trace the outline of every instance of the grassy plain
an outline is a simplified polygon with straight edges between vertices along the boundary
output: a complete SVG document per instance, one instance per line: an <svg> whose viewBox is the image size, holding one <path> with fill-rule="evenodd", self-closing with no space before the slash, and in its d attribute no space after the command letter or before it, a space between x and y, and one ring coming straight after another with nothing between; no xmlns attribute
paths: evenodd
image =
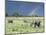
<svg viewBox="0 0 46 35"><path fill-rule="evenodd" d="M26 33L39 32L44 32L44 17L6 17L6 34L11 33ZM41 22L41 26L39 28L35 28L31 26L30 26L32 22L35 18L39 18ZM7 22L10 20L14 22L11 23ZM26 21L28 22L23 22Z"/></svg>

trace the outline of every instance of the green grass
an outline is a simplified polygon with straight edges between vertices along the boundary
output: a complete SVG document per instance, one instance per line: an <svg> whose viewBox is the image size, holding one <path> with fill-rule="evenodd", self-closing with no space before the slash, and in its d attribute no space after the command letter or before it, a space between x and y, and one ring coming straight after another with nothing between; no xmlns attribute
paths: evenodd
<svg viewBox="0 0 46 35"><path fill-rule="evenodd" d="M6 34L9 33L16 32L14 33L19 32L24 32L24 33L28 32L32 33L30 32L43 32L44 31L43 26L44 26L43 23L44 19L43 21L44 18L43 17L39 17L41 21L41 25L40 28L35 28L29 25L33 22L30 21L33 21L34 17L16 17L18 18L14 17L6 17ZM12 20L14 22L12 23L8 23L8 20ZM24 21L24 20L28 21L26 24ZM37 18L38 18L38 17L37 16Z"/></svg>

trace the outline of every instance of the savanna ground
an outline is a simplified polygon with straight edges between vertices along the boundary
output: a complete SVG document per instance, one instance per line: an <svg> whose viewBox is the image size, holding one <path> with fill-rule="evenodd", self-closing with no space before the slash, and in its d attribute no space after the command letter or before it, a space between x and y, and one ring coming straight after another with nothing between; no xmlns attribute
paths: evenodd
<svg viewBox="0 0 46 35"><path fill-rule="evenodd" d="M6 17L6 34L15 33L26 33L39 32L44 32L44 17ZM39 27L35 28L31 26L32 22L35 18L39 18L41 22L41 24L39 28L37 28ZM11 23L8 21L13 21ZM26 21L26 22L25 23L25 21Z"/></svg>

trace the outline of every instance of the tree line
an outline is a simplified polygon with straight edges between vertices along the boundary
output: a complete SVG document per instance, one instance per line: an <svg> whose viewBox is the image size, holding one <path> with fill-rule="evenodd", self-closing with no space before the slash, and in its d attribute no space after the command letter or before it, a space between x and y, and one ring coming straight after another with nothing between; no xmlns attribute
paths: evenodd
<svg viewBox="0 0 46 35"><path fill-rule="evenodd" d="M6 17L12 16L15 17L35 17L33 16L38 17L38 15L34 15L28 16L24 16L16 12L11 15L8 15L7 11L5 14ZM39 17L41 17L40 15Z"/></svg>

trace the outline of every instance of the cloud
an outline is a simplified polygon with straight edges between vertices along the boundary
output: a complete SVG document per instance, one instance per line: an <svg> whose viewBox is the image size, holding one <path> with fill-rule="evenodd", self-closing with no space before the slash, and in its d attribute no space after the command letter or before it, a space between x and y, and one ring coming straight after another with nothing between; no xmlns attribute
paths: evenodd
<svg viewBox="0 0 46 35"><path fill-rule="evenodd" d="M29 16L38 14L37 13L37 11L38 7L33 10L31 11L33 12L29 12L28 15Z"/></svg>

